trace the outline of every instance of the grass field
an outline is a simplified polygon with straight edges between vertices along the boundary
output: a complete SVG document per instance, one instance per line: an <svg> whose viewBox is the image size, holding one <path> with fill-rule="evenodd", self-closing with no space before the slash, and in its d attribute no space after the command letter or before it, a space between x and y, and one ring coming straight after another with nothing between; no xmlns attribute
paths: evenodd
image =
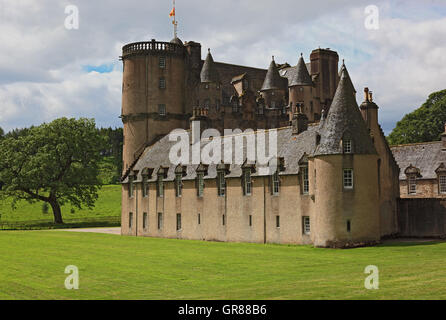
<svg viewBox="0 0 446 320"><path fill-rule="evenodd" d="M225 243L130 237L102 234L79 233L59 231L0 231L0 299L446 299L446 243L432 242L419 244L409 243L388 243L382 246L344 250L322 249L305 246L268 245L240 243ZM368 265L375 265L379 268L380 286L379 290L365 290L364 285L364 268ZM66 276L64 272L66 265L75 265L79 268L80 280L80 290L67 290L63 287Z"/></svg>
<svg viewBox="0 0 446 320"><path fill-rule="evenodd" d="M95 208L91 210L87 209L80 210L73 208L69 205L62 207L62 214L67 227L86 226L94 226L98 225L103 226L120 225L121 203L121 185L105 185L99 192L99 197L95 205ZM11 205L11 199L4 201L0 201L0 229L4 228L17 226L17 228L53 228L53 215L50 207L46 214L42 211L43 202L39 202L31 204L25 201L19 202L16 210L12 210Z"/></svg>

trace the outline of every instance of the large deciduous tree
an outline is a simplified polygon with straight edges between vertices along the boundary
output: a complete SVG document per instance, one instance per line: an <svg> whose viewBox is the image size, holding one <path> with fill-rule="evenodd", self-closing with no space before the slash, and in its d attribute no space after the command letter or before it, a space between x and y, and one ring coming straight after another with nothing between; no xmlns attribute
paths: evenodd
<svg viewBox="0 0 446 320"><path fill-rule="evenodd" d="M446 90L442 90L431 94L423 105L414 111L404 116L402 120L398 122L395 128L388 137L389 143L394 145L399 144L403 144L436 141L440 139L440 135L444 132L444 125L446 121Z"/></svg>
<svg viewBox="0 0 446 320"><path fill-rule="evenodd" d="M23 131L18 135L6 137L0 141L0 179L2 186L0 197L13 197L13 204L20 200L25 200L30 202L43 201L51 206L56 224L62 224L63 220L61 210L61 206L68 203L80 209L84 206L90 208L94 207L100 183L98 176L100 156L100 152L104 147L104 140L99 134L93 119L73 119L61 118L50 123L31 128Z"/></svg>

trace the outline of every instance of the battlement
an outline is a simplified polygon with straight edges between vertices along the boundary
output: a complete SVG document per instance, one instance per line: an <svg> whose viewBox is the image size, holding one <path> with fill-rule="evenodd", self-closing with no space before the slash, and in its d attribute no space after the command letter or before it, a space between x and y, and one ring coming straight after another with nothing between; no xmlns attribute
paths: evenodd
<svg viewBox="0 0 446 320"><path fill-rule="evenodd" d="M137 42L125 45L123 48L123 53L122 57L123 59L129 56L136 55L145 55L162 52L172 54L184 54L184 46L175 43L169 42L162 42L152 39L152 41L144 42Z"/></svg>

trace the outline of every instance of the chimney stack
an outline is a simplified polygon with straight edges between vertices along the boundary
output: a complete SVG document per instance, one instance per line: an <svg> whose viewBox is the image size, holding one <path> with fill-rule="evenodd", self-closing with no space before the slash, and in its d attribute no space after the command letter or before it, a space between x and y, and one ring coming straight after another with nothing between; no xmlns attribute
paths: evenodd
<svg viewBox="0 0 446 320"><path fill-rule="evenodd" d="M302 111L303 104L298 104L297 109L293 116L292 123L292 134L295 135L299 134L307 130L308 128L308 118Z"/></svg>
<svg viewBox="0 0 446 320"><path fill-rule="evenodd" d="M364 101L369 101L369 91L368 87L365 87L364 90Z"/></svg>

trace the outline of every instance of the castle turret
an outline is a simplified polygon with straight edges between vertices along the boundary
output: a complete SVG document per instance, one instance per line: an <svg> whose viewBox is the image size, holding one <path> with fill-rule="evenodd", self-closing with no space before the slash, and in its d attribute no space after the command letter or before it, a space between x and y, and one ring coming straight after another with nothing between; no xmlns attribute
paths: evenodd
<svg viewBox="0 0 446 320"><path fill-rule="evenodd" d="M301 54L294 74L289 83L289 106L290 104L289 112L290 120L292 120L293 115L301 108L306 115L310 121L314 121L313 106L313 92L312 94L313 83L304 60L302 54Z"/></svg>
<svg viewBox="0 0 446 320"><path fill-rule="evenodd" d="M220 77L216 66L209 48L208 53L201 70L200 74L199 97L199 106L207 109L213 118L217 117L221 113L222 91Z"/></svg>
<svg viewBox="0 0 446 320"><path fill-rule="evenodd" d="M278 108L283 109L286 99L285 95L286 85L283 78L280 75L276 64L273 56L265 78L262 86L260 92L263 99L266 107L272 109Z"/></svg>
<svg viewBox="0 0 446 320"><path fill-rule="evenodd" d="M317 187L315 191L316 210L318 214L315 222L317 230L321 230L314 237L313 241L316 246L343 246L373 243L380 240L380 228L378 172L378 155L356 102L352 84L346 68L341 72L341 78L330 109L325 120L320 125L319 129L320 139L319 144L314 154L314 163L317 176Z"/></svg>
<svg viewBox="0 0 446 320"><path fill-rule="evenodd" d="M160 137L168 133L173 129L186 126L188 118L185 114L185 84L186 52L181 40L177 38L170 42L158 42L154 39L149 42L140 42L129 44L123 47L122 61L123 65L122 119L124 126L123 167L124 173L143 151L145 147L153 143Z"/></svg>

